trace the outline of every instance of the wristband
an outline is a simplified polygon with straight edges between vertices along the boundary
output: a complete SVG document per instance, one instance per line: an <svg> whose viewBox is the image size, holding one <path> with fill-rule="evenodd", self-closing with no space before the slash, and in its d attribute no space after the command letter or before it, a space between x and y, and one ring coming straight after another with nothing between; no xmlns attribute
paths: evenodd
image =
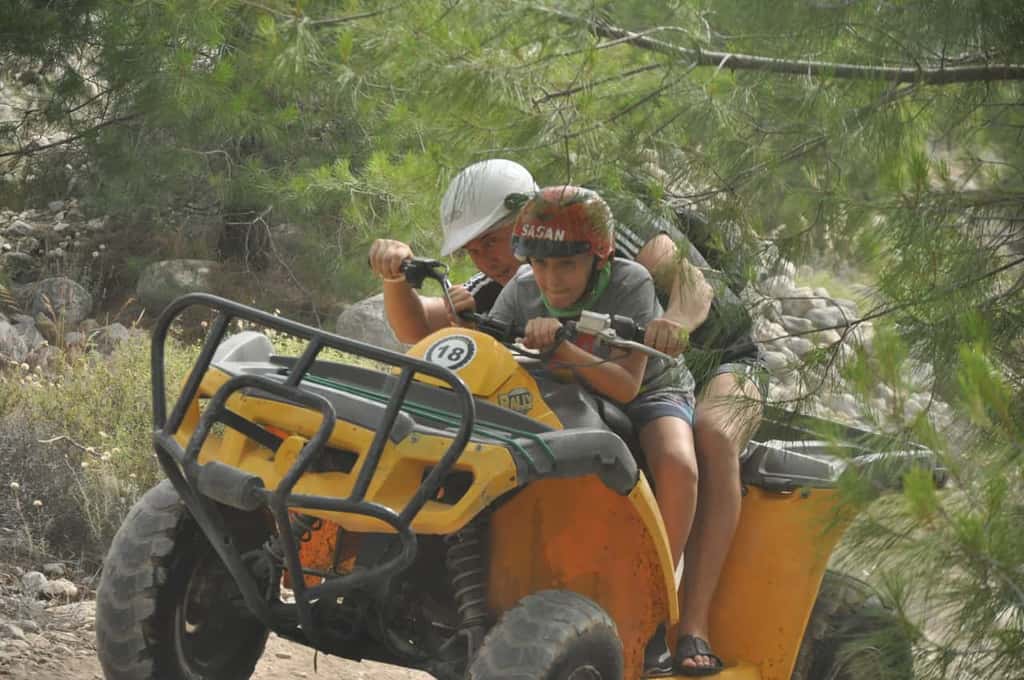
<svg viewBox="0 0 1024 680"><path fill-rule="evenodd" d="M407 283L407 280L405 276L399 276L397 277L382 277L382 280L386 283L393 283L400 282Z"/></svg>

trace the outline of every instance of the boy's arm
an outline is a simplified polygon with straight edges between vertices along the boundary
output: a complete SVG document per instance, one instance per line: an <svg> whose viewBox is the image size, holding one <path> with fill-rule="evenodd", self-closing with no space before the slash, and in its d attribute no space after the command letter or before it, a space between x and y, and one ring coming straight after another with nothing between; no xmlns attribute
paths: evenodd
<svg viewBox="0 0 1024 680"><path fill-rule="evenodd" d="M399 341L408 344L414 344L432 332L450 325L446 304L443 298L431 297L421 297L404 279L398 280L386 279L384 283L384 308L387 319Z"/></svg>
<svg viewBox="0 0 1024 680"><path fill-rule="evenodd" d="M387 239L378 239L372 244L369 254L370 265L374 272L383 279L384 309L389 323L399 341L409 344L416 342L435 330L448 326L449 322L445 301L441 298L422 298L407 282L400 268L403 262L414 257L411 248L403 242Z"/></svg>
<svg viewBox="0 0 1024 680"><path fill-rule="evenodd" d="M550 359L569 368L594 391L617 402L626 403L635 398L642 384L647 360L646 354L634 351L616 358L607 360L599 358L567 340L557 345ZM530 348L541 349L550 347L556 343L557 333L562 326L556 318L535 318L528 321L525 331L524 345Z"/></svg>
<svg viewBox="0 0 1024 680"><path fill-rule="evenodd" d="M677 244L666 234L662 233L646 243L638 254L637 261L651 272L657 289L669 291L669 301L664 315L648 324L644 343L669 354L677 354L685 349L680 332L691 333L705 321L709 312L714 291L699 269L695 267L684 257L679 257Z"/></svg>
<svg viewBox="0 0 1024 680"><path fill-rule="evenodd" d="M648 356L635 350L614 359L602 360L570 342L563 342L556 350L552 357L556 360L568 364L576 376L581 379L594 391L612 400L623 404L632 401L638 394L642 383Z"/></svg>

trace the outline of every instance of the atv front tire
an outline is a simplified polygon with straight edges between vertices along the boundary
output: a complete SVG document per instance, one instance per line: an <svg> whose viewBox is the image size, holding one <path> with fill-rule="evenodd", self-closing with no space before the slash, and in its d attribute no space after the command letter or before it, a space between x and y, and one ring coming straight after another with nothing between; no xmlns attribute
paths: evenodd
<svg viewBox="0 0 1024 680"><path fill-rule="evenodd" d="M858 579L836 571L826 571L802 643L792 680L913 680L912 642L905 631L901 629L892 608L886 605L870 585Z"/></svg>
<svg viewBox="0 0 1024 680"><path fill-rule="evenodd" d="M130 511L113 540L105 561L97 595L96 630L98 656L107 680L244 680L250 678L267 642L268 630L247 611L232 578L167 479L145 493ZM254 523L245 544L261 541L267 530Z"/></svg>
<svg viewBox="0 0 1024 680"><path fill-rule="evenodd" d="M506 612L488 634L470 667L468 676L470 680L619 680L623 677L623 647L614 623L605 611L590 599L570 591L550 590L536 593L523 598L515 607Z"/></svg>

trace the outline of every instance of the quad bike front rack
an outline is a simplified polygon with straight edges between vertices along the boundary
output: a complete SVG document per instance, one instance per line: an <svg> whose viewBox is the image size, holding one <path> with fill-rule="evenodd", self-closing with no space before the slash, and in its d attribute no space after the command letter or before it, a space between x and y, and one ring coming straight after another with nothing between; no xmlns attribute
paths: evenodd
<svg viewBox="0 0 1024 680"><path fill-rule="evenodd" d="M153 329L151 352L152 394L155 450L159 463L237 584L246 605L271 631L319 647L321 638L311 606L316 600L337 598L357 588L368 588L382 583L414 562L418 542L410 524L428 500L434 497L468 442L475 424L475 405L468 388L453 372L435 364L330 333L210 294L196 293L179 297L164 310ZM324 452L337 418L334 406L322 396L299 388L320 352L327 347L400 368L400 372L350 495L344 498L292 493L297 482ZM450 446L400 511L369 501L365 497L415 373L431 376L445 383L452 393L453 412L459 422ZM199 451L216 423L231 428L273 449L282 441L275 434L231 411L226 405L229 397L242 390L256 390L321 413L321 422L275 490L266 489L261 478L220 462L198 463ZM366 515L393 527L401 544L398 554L380 564L329 577L314 587L305 585L297 541L291 530L290 508L298 508ZM260 376L238 375L225 382L207 403L185 448L174 438L232 321L247 321L308 341L302 354L290 368L283 384ZM232 537L218 503L248 512L268 508L277 524L286 568L292 574L298 629L275 615ZM172 324L185 310L196 305L217 312L177 401L167 416L165 361L165 343Z"/></svg>

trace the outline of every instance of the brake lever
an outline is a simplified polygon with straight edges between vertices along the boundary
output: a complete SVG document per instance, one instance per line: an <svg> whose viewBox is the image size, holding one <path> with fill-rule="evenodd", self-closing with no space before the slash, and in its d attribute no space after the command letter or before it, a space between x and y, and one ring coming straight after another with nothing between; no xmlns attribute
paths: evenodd
<svg viewBox="0 0 1024 680"><path fill-rule="evenodd" d="M413 288L420 289L426 278L434 279L446 290L448 286L447 278L448 266L439 261L427 258L414 257L404 260L399 268L406 280Z"/></svg>
<svg viewBox="0 0 1024 680"><path fill-rule="evenodd" d="M627 340L622 340L615 335L614 329L607 329L597 334L598 339L613 347L638 351L643 353L651 357L661 359L671 363L675 361L673 357L643 343Z"/></svg>

